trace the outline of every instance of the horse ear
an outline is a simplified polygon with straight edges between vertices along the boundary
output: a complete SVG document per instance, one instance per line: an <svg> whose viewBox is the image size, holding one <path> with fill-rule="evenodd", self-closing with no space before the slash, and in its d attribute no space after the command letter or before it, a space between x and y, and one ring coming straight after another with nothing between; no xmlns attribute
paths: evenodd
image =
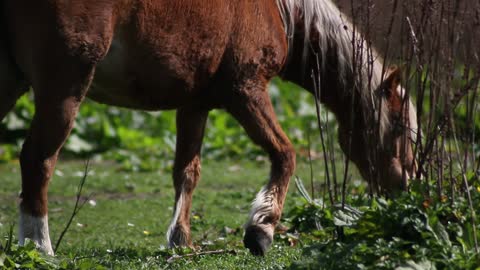
<svg viewBox="0 0 480 270"><path fill-rule="evenodd" d="M399 90L401 79L402 74L401 69L396 66L391 66L387 72L386 80L385 78L384 83L384 89L390 108L394 111L401 111L402 99L401 94Z"/></svg>

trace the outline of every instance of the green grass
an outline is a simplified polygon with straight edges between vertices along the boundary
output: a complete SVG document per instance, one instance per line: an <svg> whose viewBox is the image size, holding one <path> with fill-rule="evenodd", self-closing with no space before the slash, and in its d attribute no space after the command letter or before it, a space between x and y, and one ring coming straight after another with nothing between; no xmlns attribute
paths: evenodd
<svg viewBox="0 0 480 270"><path fill-rule="evenodd" d="M175 253L180 254L192 252L187 250L169 250L165 248L166 242L165 236L172 213L174 192L171 177L171 172L167 170L144 173L125 172L113 163L91 163L91 171L84 188L84 195L93 194L91 198L96 204L87 203L76 218L66 235L57 254L57 258L87 269L94 265L100 264L108 268L125 269L144 269L157 268L180 269L283 269L299 258L301 251L300 247L288 247L284 241L276 241L266 258L253 257L243 248L242 239L243 231L242 227L247 218L251 203L256 193L267 181L269 172L269 163L264 161L214 161L204 160L202 167L202 179L194 194L192 221L192 234L195 246L202 251L223 249L230 251L225 254L188 257L166 261ZM83 174L84 162L60 162L49 189L49 216L52 245L56 242L68 219L74 206L77 187ZM8 235L10 224L14 224L17 219L17 197L21 184L18 164L12 163L0 166L1 181L0 194L0 236ZM293 185L291 185L285 208L285 212L293 207L293 202L298 195ZM300 162L296 172L302 178L309 179L309 170L307 164Z"/></svg>

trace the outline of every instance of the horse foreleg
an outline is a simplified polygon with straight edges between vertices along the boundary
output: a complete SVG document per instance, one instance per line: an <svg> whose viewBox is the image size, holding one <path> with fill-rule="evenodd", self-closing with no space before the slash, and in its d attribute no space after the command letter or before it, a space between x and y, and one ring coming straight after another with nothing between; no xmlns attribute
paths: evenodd
<svg viewBox="0 0 480 270"><path fill-rule="evenodd" d="M23 245L27 237L36 244L38 249L48 254L53 255L49 234L47 211L47 190L49 181L53 173L59 151L73 127L74 120L81 102L89 85L93 73L92 68L70 63L67 57L64 63L69 63L64 65L58 65L56 69L43 73L38 73L33 82L36 112L21 152L20 161L22 177L22 189L20 207L19 232L19 244Z"/></svg>
<svg viewBox="0 0 480 270"><path fill-rule="evenodd" d="M207 120L208 111L203 110L185 109L179 109L177 112L177 131L176 154L174 166L173 177L175 189L175 212L167 234L168 241L170 247L183 246L191 246L190 229L190 211L193 192L200 178L200 153L206 120Z"/></svg>
<svg viewBox="0 0 480 270"><path fill-rule="evenodd" d="M286 194L288 189L289 180L293 173L295 168L295 151L287 137L279 125L277 120L268 94L265 88L241 90L236 93L236 97L232 99L232 103L227 106L227 109L240 123L254 142L262 147L269 155L271 162L271 168L270 181L257 195L255 200L245 229L244 244L254 255L264 255L267 250L270 246L273 240L274 229L280 219Z"/></svg>

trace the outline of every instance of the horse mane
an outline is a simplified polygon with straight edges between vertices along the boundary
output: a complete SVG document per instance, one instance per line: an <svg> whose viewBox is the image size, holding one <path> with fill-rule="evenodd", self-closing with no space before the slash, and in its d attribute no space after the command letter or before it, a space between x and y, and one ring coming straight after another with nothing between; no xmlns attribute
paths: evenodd
<svg viewBox="0 0 480 270"><path fill-rule="evenodd" d="M373 120L379 121L379 135L381 142L390 125L388 104L384 98L380 101L375 97L374 92L382 81L384 74L383 61L374 48L370 47L359 31L337 7L331 0L276 0L290 45L295 33L295 16L303 18L304 35L304 58L308 53L308 46L312 45L310 39L312 31L318 32L318 44L321 68L327 67L327 60L331 61L332 57L327 56L336 55L336 61L335 65L338 69L338 80L345 95L350 96L354 90L360 97L360 101L364 117L367 123ZM371 113L373 108L376 113Z"/></svg>

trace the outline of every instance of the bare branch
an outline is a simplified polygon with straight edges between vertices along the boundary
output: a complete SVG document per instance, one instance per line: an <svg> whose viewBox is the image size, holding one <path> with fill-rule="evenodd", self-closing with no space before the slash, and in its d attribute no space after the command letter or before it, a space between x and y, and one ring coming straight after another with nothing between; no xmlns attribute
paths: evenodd
<svg viewBox="0 0 480 270"><path fill-rule="evenodd" d="M76 200L72 213L64 229L61 233L56 243L54 252L56 253L61 243L63 238L69 229L73 220L83 207L90 199L92 195L93 194L90 195L81 202L82 194L83 188L86 182L88 176L90 163L90 160L87 160L85 164L84 173L82 178L77 189Z"/></svg>

